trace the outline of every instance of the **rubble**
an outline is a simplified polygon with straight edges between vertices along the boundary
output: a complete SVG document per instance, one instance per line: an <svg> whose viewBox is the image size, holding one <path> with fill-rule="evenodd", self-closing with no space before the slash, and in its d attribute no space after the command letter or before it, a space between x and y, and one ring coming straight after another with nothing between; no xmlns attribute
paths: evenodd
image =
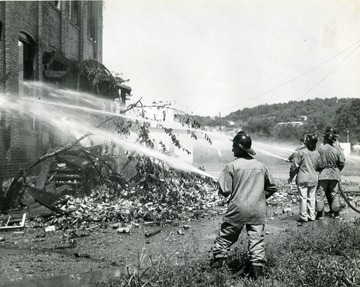
<svg viewBox="0 0 360 287"><path fill-rule="evenodd" d="M121 233L130 234L131 229L131 225L124 227L120 227L117 229L117 233Z"/></svg>
<svg viewBox="0 0 360 287"><path fill-rule="evenodd" d="M290 208L284 208L282 212L285 213L289 213L293 210Z"/></svg>
<svg viewBox="0 0 360 287"><path fill-rule="evenodd" d="M125 190L135 190L134 186L128 185L126 189L119 191L118 195L114 196L113 191L105 186L101 186L97 190L93 190L91 194L78 197L71 195L56 196L56 201L54 197L50 204L47 200L46 205L52 208L46 207L48 211L51 211L51 215L43 218L36 217L27 225L31 227L39 227L43 226L48 233L51 230L70 230L74 229L85 230L108 227L115 229L120 233L130 234L130 228L122 226L122 223L131 223L136 227L143 225L157 225L161 222L167 222L171 223L173 219L178 219L185 220L190 218L196 219L200 216L212 215L222 213L226 207L219 198L215 188L204 185L206 191L199 191L195 187L191 187L186 190L178 189L177 192L182 195L177 198L177 203L170 200L161 202L157 202L153 200L160 187L153 188L153 195L146 194L143 190L139 189L127 198L122 196ZM288 186L285 185L267 201L269 206L275 206L280 207L287 206L297 196L292 194ZM45 197L39 200L39 196L35 196L32 201L42 206ZM33 191L40 193L40 191L32 187L25 187L29 195ZM191 226L184 224L182 228L187 229ZM273 216L279 215L277 211L274 211ZM288 212L287 207L282 210Z"/></svg>
<svg viewBox="0 0 360 287"><path fill-rule="evenodd" d="M161 232L163 230L160 228L158 229L157 229L151 232L147 232L145 233L145 237L150 237L155 235Z"/></svg>
<svg viewBox="0 0 360 287"><path fill-rule="evenodd" d="M22 216L21 220L19 219L11 219L11 216L8 216L6 220L4 220L4 225L0 226L0 231L16 230L20 229L24 229L25 227L26 214L25 212Z"/></svg>
<svg viewBox="0 0 360 287"><path fill-rule="evenodd" d="M53 225L45 227L45 230L43 231L48 232L55 232L56 231L56 227Z"/></svg>
<svg viewBox="0 0 360 287"><path fill-rule="evenodd" d="M298 202L298 194L296 185L292 184L288 184L285 180L278 180L278 184L279 188L278 192L274 193L267 201L268 206L284 206L290 203L290 204L294 204ZM274 211L274 215L279 215L277 214L276 214Z"/></svg>
<svg viewBox="0 0 360 287"><path fill-rule="evenodd" d="M84 230L89 231L108 227L116 230L120 233L130 234L129 223L133 227L139 227L143 225L158 225L162 223L170 223L174 220L182 220L197 219L222 213L226 208L224 201L218 194L218 186L214 180L190 173L182 172L164 168L160 169L151 159L139 159L140 163L148 168L146 171L139 169L136 173L137 161L129 162L126 166L127 175L123 178L134 180L126 183L117 181L122 175L115 175L112 167L108 172L113 180L110 185L105 179L102 184L76 192L66 184L60 185L59 181L52 185L49 179L54 178L53 169L63 170L72 166L79 171L89 171L90 175L83 172L83 184L89 176L94 175L94 167L89 160L81 156L77 159L75 151L67 151L67 155L62 155L57 161L48 159L43 163L39 177L9 184L14 188L11 198L18 205L29 214L29 220L28 226L33 228L42 227L48 232L52 230ZM278 180L279 190L266 201L269 206L281 207L285 213L291 212L290 206L296 202L298 197L295 185L289 185L286 181ZM191 225L183 224L182 229L188 229ZM274 211L272 215L277 216L282 211ZM100 150L94 154L99 155ZM79 150L84 153L84 149ZM95 180L91 180L92 185Z"/></svg>

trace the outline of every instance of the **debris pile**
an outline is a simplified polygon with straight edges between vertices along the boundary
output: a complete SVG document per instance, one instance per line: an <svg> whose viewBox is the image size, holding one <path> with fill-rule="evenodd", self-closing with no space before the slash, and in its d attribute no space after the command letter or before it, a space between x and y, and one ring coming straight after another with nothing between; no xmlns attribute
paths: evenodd
<svg viewBox="0 0 360 287"><path fill-rule="evenodd" d="M31 222L30 227L46 227L53 226L58 230L80 229L92 226L108 226L115 222L130 223L163 222L173 220L197 219L211 215L222 213L226 207L226 199L218 195L218 183L212 178L184 171L175 170L163 165L155 159L138 156L130 156L126 164L120 172L114 161L100 159L101 151L91 151L94 156L90 161L89 150L81 149L74 149L45 162L38 177L25 177L11 183L9 189L12 201L17 204L19 212L26 212ZM296 185L290 185L284 181L278 180L279 191L268 199L268 206L285 207L297 203L298 198ZM67 167L71 165L83 172L83 191L72 188L66 180L63 184L60 180L53 181L50 189L49 187L52 179L63 177L64 166L59 166L59 162ZM85 160L83 156L85 152L88 156ZM78 159L76 153L80 154ZM52 172L55 166L56 171Z"/></svg>
<svg viewBox="0 0 360 287"><path fill-rule="evenodd" d="M284 206L288 204L296 204L298 201L298 194L296 185L292 184L288 184L285 180L278 180L278 184L277 182L278 188L279 186L278 192L274 193L267 201L268 205L271 206Z"/></svg>
<svg viewBox="0 0 360 287"><path fill-rule="evenodd" d="M218 187L216 181L202 176L172 170L162 171L158 174L153 169L151 173L147 172L138 174L136 180L114 190L106 184L93 188L90 194L59 195L55 196L48 192L40 190L28 185L21 189L22 196L21 201L29 215L31 222L30 226L34 227L55 226L56 230L85 229L91 226L107 226L115 222L127 223L134 222L142 223L147 222L163 222L176 219L184 220L200 218L221 213L226 207L226 200L218 195ZM278 181L279 189L268 201L268 206L286 206L297 201L296 186L286 184ZM46 207L40 210L41 206Z"/></svg>
<svg viewBox="0 0 360 287"><path fill-rule="evenodd" d="M93 187L89 192L87 187L83 192L77 190L73 192L66 188L67 193L58 192L67 186L67 182L60 186L59 182L50 189L45 185L48 180L41 180L45 183L42 189L36 187L39 178L27 176L11 183L8 191L11 196L11 208L5 213L18 212L16 213L27 212L32 227L56 226L56 230L79 228L96 225L105 226L112 222L120 222L124 223L152 221L159 222L176 219L200 218L217 212L220 200L217 191L217 184L214 179L187 172L175 170L159 165L154 159L146 158L131 158L133 172L121 177L125 179L127 183L114 181L114 168L109 172L102 173L98 178L107 179ZM52 165L47 165L44 179L47 178ZM75 159L68 157L67 162L75 163ZM105 178L106 174L112 175Z"/></svg>
<svg viewBox="0 0 360 287"><path fill-rule="evenodd" d="M155 196L153 195L162 191L153 189L151 195L149 191L144 192L140 192L140 196L136 196L136 192L131 188L130 191L122 190L119 197L115 197L104 185L102 188L82 198L70 196L66 196L66 203L57 206L64 214L50 217L47 221L45 225L56 225L58 229L64 229L78 227L92 223L98 223L105 224L111 222L151 221L161 222L162 221L176 219L199 218L215 212L218 207L218 196L214 189L210 187L205 192L197 190L193 187L185 190L177 190L177 194L183 194L175 201L169 196L167 200L159 201L146 200ZM132 194L128 199L125 195Z"/></svg>
<svg viewBox="0 0 360 287"><path fill-rule="evenodd" d="M158 185L153 186L151 190L146 190L141 186L129 185L115 194L105 185L93 190L90 195L82 197L77 197L66 195L64 200L56 206L60 212L33 226L56 226L56 230L63 229L85 228L95 224L101 226L106 226L113 222L120 222L124 223L137 222L164 222L168 220L181 219L181 220L202 218L207 216L221 213L225 207L223 198L219 197L217 190L217 186L209 182L206 183L200 176L188 175L191 179L192 185L181 186L178 181L173 187L173 191ZM290 186L285 185L280 187L279 192L275 193L268 201L269 206L285 206L291 203L296 203L297 199L296 193ZM166 196L163 196L164 191Z"/></svg>

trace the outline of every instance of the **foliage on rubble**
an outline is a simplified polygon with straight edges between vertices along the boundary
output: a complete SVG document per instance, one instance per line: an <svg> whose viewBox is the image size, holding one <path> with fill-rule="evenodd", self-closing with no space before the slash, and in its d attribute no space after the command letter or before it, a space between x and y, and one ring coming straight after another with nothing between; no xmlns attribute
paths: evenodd
<svg viewBox="0 0 360 287"><path fill-rule="evenodd" d="M69 197L67 203L59 207L64 211L65 215L51 218L48 224L55 224L60 228L66 228L72 225L76 218L76 225L85 222L96 222L107 223L112 222L151 221L162 222L166 220L193 218L198 218L213 213L218 206L217 184L213 179L190 173L179 171L161 166L163 163L158 162L153 159L134 155L137 159L139 173L136 180L119 189L111 189L104 185L93 189L91 195L81 198Z"/></svg>

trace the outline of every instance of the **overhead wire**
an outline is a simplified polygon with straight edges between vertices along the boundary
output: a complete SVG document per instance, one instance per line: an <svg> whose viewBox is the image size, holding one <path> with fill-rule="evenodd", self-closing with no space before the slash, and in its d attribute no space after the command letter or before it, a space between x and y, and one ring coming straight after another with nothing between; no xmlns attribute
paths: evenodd
<svg viewBox="0 0 360 287"><path fill-rule="evenodd" d="M354 53L360 46L360 44L356 46L354 50L341 61L335 68L325 75L325 76L306 92L302 95L296 99L294 100L296 101L300 100L302 98L306 95L308 94L318 86L336 70Z"/></svg>
<svg viewBox="0 0 360 287"><path fill-rule="evenodd" d="M342 50L336 54L322 62L316 66L293 78L289 80L262 93L248 100L243 101L238 104L232 106L221 110L220 112L226 111L227 110L232 109L241 105L247 103L264 96L274 91L287 85L292 82L293 82L306 75L320 67L330 61L337 57L355 45L359 44L358 45L355 49L349 56L356 50L359 46L360 39L355 42ZM345 60L348 58L347 56Z"/></svg>

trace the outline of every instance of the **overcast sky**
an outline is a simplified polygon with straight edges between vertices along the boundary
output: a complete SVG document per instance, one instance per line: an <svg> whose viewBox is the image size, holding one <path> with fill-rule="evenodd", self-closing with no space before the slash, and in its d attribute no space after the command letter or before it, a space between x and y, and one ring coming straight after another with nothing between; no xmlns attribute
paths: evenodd
<svg viewBox="0 0 360 287"><path fill-rule="evenodd" d="M146 103L157 101L171 101L174 107L189 113L213 116L220 114L224 116L233 111L262 104L268 104L309 99L335 97L360 98L360 0L354 0L105 0L104 13L103 63L112 71L122 73L123 77L130 80L127 84L133 88L132 102L141 98Z"/></svg>

